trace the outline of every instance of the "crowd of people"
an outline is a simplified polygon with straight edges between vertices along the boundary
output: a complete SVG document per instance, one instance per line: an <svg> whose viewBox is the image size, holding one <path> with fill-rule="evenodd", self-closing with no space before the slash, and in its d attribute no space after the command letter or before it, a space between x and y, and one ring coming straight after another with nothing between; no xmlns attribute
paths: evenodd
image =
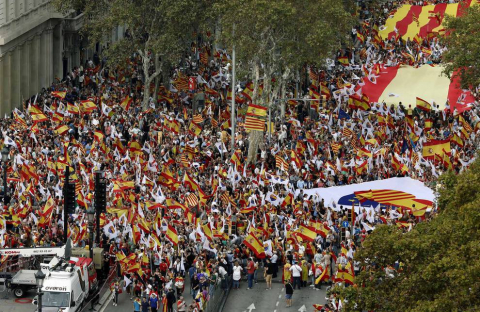
<svg viewBox="0 0 480 312"><path fill-rule="evenodd" d="M148 109L142 107L143 83L141 57L133 55L125 67L112 68L98 57L73 70L64 78L26 101L23 108L0 120L4 147L9 149L5 202L0 220L0 243L3 248L63 245L63 185L66 165L71 168L70 179L76 183L78 210L68 218L68 235L76 246L88 246L86 208L93 204L94 171L103 170L108 181L107 209L96 226L102 229L101 245L109 255L112 266L116 268L119 282L112 287L115 306L123 287L134 302L134 311L156 311L165 306L165 311L202 311L215 289L228 287L229 276L234 290L241 287L241 279L246 276L249 290L258 282L259 274L264 275L267 290L272 288L272 279L280 278L287 286L287 306L291 306L293 289L310 286L319 288L326 283L353 284L353 276L362 269L353 259L355 251L377 223L400 224L406 232L416 223L435 214L435 207L423 217L414 216L409 210L396 207L375 210L374 216L359 210L354 219L353 231L340 229L351 213L349 207L337 209L317 196L304 196L303 189L330 187L403 176L414 178L433 188L438 177L444 170L463 171L473 161L479 141L479 105L475 102L463 113L435 107L425 111L410 103L389 106L384 103L369 103L364 107L351 98L363 99L361 88L362 81L375 79L377 68L402 65L423 66L438 64L445 49L434 35L406 42L397 36L387 40L379 39L378 32L388 15L400 3L387 2L374 6L361 3L362 23L353 30L351 46L339 51L325 71L306 66L303 70L309 78L296 91L291 84L289 92L317 98L319 102L292 100L287 103L285 116L274 115L275 128L269 141L267 132L254 162L246 163L250 137L243 125L250 100L247 81L237 93L237 127L234 134L230 129L228 53L214 49L210 41L199 39L179 65L172 70L170 83L166 82L150 100ZM424 159L421 146L430 140L451 140L451 152L438 159ZM320 309L341 310L342 301L333 297ZM189 90L188 77L196 77L195 89ZM190 286L188 297L184 292L186 278ZM235 147L230 144L232 134L235 138Z"/></svg>

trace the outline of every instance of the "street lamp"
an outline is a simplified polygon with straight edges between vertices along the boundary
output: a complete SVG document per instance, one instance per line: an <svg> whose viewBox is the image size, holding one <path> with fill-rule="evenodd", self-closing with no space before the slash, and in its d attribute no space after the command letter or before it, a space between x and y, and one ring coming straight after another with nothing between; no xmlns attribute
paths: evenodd
<svg viewBox="0 0 480 312"><path fill-rule="evenodd" d="M44 280L46 276L41 270L39 270L35 273L34 277L35 276L37 288L37 298L38 296L37 303L37 312L42 312L42 299L43 293L42 289Z"/></svg>
<svg viewBox="0 0 480 312"><path fill-rule="evenodd" d="M93 259L93 227L95 215L95 210L91 205L87 210L88 225L89 235L89 248L90 258Z"/></svg>
<svg viewBox="0 0 480 312"><path fill-rule="evenodd" d="M9 154L9 150L7 146L5 145L3 149L1 150L2 158L2 163L4 167L4 193L3 201L5 206L7 204L6 200L7 194L7 163Z"/></svg>

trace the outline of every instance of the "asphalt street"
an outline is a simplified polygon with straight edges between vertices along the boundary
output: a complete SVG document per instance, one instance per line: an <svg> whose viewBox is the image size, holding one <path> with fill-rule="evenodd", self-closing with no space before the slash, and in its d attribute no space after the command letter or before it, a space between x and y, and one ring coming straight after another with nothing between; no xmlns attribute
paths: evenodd
<svg viewBox="0 0 480 312"><path fill-rule="evenodd" d="M285 290L284 286L281 282L281 277L278 277L273 281L271 290L266 290L266 285L264 281L259 281L251 290L247 290L247 282L243 280L240 284L240 289L236 290L231 290L227 300L223 311L234 312L282 312L286 311L295 312L307 312L314 311L313 304L323 304L327 301L325 300L326 290L326 286L323 286L322 289L318 290L308 286L299 290L295 290L293 296L292 306L287 308L285 301Z"/></svg>

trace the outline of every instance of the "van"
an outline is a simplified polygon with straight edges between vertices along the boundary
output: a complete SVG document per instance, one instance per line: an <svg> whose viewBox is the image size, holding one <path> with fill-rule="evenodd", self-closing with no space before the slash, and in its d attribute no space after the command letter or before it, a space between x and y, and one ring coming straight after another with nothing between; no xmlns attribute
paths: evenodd
<svg viewBox="0 0 480 312"><path fill-rule="evenodd" d="M44 281L44 284L42 288L43 293L42 300L42 310L45 311L61 308L64 312L71 312L80 311L85 303L85 299L88 293L88 281L85 281L81 270L77 267L71 267L64 271L50 271Z"/></svg>

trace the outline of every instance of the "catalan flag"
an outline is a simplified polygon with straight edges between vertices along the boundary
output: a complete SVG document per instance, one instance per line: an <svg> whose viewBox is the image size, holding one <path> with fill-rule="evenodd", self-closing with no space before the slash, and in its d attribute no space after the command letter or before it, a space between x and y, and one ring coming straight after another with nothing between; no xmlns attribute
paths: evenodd
<svg viewBox="0 0 480 312"><path fill-rule="evenodd" d="M287 161L282 158L278 153L277 155L275 155L276 168L277 168L283 171L288 172L289 168L289 165Z"/></svg>
<svg viewBox="0 0 480 312"><path fill-rule="evenodd" d="M189 195L185 197L185 201L188 207L193 207L197 206L199 202L198 198L194 193L190 193Z"/></svg>
<svg viewBox="0 0 480 312"><path fill-rule="evenodd" d="M264 131L265 127L265 120L250 116L246 116L245 123L245 129L249 130Z"/></svg>
<svg viewBox="0 0 480 312"><path fill-rule="evenodd" d="M203 122L204 120L202 115L200 114L196 114L198 115L194 115L193 118L193 123L197 124L197 125Z"/></svg>

